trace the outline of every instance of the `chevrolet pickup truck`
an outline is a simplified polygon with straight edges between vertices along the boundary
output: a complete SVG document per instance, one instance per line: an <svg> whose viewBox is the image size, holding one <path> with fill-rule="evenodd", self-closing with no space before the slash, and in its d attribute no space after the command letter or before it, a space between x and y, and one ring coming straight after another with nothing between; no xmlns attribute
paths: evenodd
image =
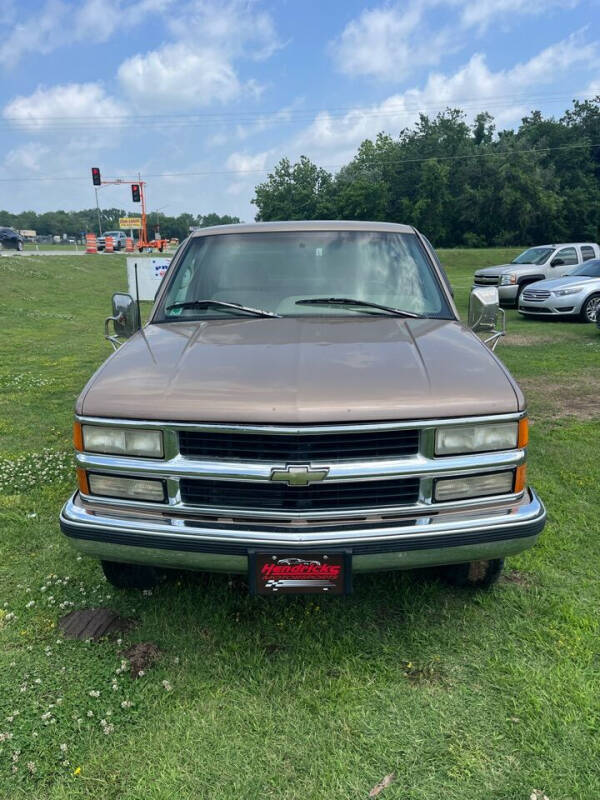
<svg viewBox="0 0 600 800"><path fill-rule="evenodd" d="M600 246L596 243L567 243L543 245L529 248L519 255L510 263L481 269L476 272L474 278L474 286L498 285L499 297L502 304L518 306L522 292L531 284L545 279L552 280L565 276L587 260L600 258Z"/></svg>
<svg viewBox="0 0 600 800"><path fill-rule="evenodd" d="M324 221L230 225L197 230L180 246L158 292L147 324L141 327L138 306L130 295L113 295L113 315L106 320L106 335L116 349L85 386L76 404L74 431L78 488L60 513L61 529L78 551L101 560L106 577L117 587L149 588L168 567L245 574L252 593L349 593L355 573L436 566L455 585L483 587L497 579L505 557L533 546L544 527L546 512L535 491L526 485L527 419L524 395L492 349L502 335L497 287L479 287L471 293L468 329L459 319L447 278L429 242L411 226L382 223Z"/></svg>

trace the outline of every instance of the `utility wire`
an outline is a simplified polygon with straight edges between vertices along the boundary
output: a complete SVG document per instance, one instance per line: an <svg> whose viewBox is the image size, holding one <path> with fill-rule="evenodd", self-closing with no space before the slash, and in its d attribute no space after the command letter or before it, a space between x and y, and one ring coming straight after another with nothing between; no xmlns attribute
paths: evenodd
<svg viewBox="0 0 600 800"><path fill-rule="evenodd" d="M381 161L377 162L377 166L397 166L412 163L419 163L429 161L452 161L485 158L497 158L515 156L526 154L541 154L556 151L564 151L600 147L600 143L581 143L577 144L538 148L505 150L493 152L457 155L434 155L422 157ZM144 179L151 178L189 177L219 175L263 174L272 172L276 167L261 168L230 170L216 170L181 172L153 173L144 173ZM54 181L58 182L77 181L90 181L89 176L61 176L10 177L0 178L0 182L31 182ZM349 165L347 164L323 164L321 168L332 169L340 169ZM130 179L121 176L121 180L127 183ZM117 180L117 177L109 176L109 180ZM131 179L136 181L137 176Z"/></svg>

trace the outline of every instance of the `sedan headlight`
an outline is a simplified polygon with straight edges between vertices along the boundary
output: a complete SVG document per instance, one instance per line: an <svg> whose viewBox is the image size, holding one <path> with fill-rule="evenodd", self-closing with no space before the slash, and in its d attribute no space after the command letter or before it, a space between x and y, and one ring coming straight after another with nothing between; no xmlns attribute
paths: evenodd
<svg viewBox="0 0 600 800"><path fill-rule="evenodd" d="M441 427L436 430L435 445L435 455L441 455L475 453L513 449L518 446L519 432L519 423L515 421L488 424L464 425Z"/></svg>
<svg viewBox="0 0 600 800"><path fill-rule="evenodd" d="M552 293L556 296L565 296L570 295L577 294L582 291L582 287L576 287L578 288L573 288L558 290L556 290Z"/></svg>
<svg viewBox="0 0 600 800"><path fill-rule="evenodd" d="M165 498L165 493L163 481L150 479L126 478L112 475L88 473L87 477L90 494L94 495L133 500L145 500L155 502L163 502Z"/></svg>
<svg viewBox="0 0 600 800"><path fill-rule="evenodd" d="M501 275L500 280L500 285L514 285L517 281L517 277L515 273L507 273Z"/></svg>
<svg viewBox="0 0 600 800"><path fill-rule="evenodd" d="M494 495L507 494L513 492L514 476L514 471L505 471L481 475L440 479L435 482L434 495L435 500L439 502L451 500L457 500Z"/></svg>
<svg viewBox="0 0 600 800"><path fill-rule="evenodd" d="M163 440L161 431L144 429L109 427L84 424L82 428L82 449L89 452L153 458L163 458ZM77 441L77 431L75 437Z"/></svg>

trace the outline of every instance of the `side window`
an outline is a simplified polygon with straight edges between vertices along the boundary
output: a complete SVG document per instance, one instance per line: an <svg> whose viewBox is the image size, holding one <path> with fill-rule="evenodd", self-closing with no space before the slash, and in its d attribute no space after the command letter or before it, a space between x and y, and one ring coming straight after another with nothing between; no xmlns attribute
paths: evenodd
<svg viewBox="0 0 600 800"><path fill-rule="evenodd" d="M586 261L595 258L595 253L593 247L587 245L581 246L582 261Z"/></svg>
<svg viewBox="0 0 600 800"><path fill-rule="evenodd" d="M454 291L448 278L446 271L441 263L437 254L430 241L422 233L421 235L427 246L441 273L449 291L452 297L454 298Z"/></svg>
<svg viewBox="0 0 600 800"><path fill-rule="evenodd" d="M578 265L578 260L577 255L575 247L565 247L558 251L555 256L552 260L559 259L561 260L563 265Z"/></svg>

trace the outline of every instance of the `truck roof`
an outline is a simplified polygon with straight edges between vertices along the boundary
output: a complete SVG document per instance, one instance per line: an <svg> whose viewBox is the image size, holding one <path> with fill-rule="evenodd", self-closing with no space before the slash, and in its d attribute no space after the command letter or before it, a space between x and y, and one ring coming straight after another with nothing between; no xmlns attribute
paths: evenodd
<svg viewBox="0 0 600 800"><path fill-rule="evenodd" d="M408 225L384 222L371 222L347 220L317 220L315 221L292 221L245 223L215 226L200 229L193 232L190 237L194 238L208 235L240 233L252 233L282 231L325 231L338 230L361 231L376 231L392 233L415 233L415 229Z"/></svg>

